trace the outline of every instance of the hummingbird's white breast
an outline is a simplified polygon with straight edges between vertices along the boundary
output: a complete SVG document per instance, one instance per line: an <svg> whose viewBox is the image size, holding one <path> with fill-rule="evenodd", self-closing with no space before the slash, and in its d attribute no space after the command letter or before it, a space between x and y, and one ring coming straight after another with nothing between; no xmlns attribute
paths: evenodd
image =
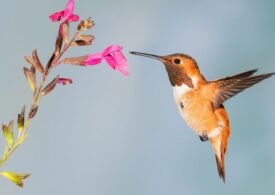
<svg viewBox="0 0 275 195"><path fill-rule="evenodd" d="M184 116L183 110L185 102L182 102L181 96L182 97L188 92L192 90L194 90L188 86L189 85L183 84L180 86L174 86L173 89L174 98L177 105L179 111L182 117L185 119L185 114Z"/></svg>
<svg viewBox="0 0 275 195"><path fill-rule="evenodd" d="M174 86L173 89L174 97L177 102L177 99L183 95L187 92L193 89L191 88L185 84L180 85L182 86Z"/></svg>
<svg viewBox="0 0 275 195"><path fill-rule="evenodd" d="M190 77L192 81L192 86L193 84L194 88L191 88L187 85L183 83L182 85L178 86L174 86L173 89L174 97L176 101L177 102L179 98L183 96L186 92L193 90L197 88L198 78L195 76L191 77Z"/></svg>

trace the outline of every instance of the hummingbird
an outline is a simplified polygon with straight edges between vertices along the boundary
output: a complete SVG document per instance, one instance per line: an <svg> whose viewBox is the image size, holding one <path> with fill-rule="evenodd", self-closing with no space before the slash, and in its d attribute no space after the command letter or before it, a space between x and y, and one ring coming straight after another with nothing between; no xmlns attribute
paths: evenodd
<svg viewBox="0 0 275 195"><path fill-rule="evenodd" d="M224 161L230 134L230 127L229 118L223 103L240 92L263 80L268 78L275 74L275 72L253 76L257 69L255 69L231 76L211 81L207 81L200 71L195 59L188 55L180 53L162 56L139 52L130 52L131 54L141 56L152 58L158 60L164 64L172 87L176 104L181 115L188 125L197 134L201 141L209 141L211 145L215 155L218 173L223 182L225 182L225 168Z"/></svg>

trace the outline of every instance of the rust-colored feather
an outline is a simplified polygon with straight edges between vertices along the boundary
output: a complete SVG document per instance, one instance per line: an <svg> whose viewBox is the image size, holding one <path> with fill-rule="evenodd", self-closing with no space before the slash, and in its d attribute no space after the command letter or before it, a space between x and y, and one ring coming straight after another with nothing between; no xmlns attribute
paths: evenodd
<svg viewBox="0 0 275 195"><path fill-rule="evenodd" d="M218 108L221 105L228 99L234 96L244 90L265 79L266 79L275 74L275 73L270 73L254 76L251 75L257 71L257 69L253 70L242 73L232 76L210 82L209 85L215 85L216 89L215 90L215 94L213 98L214 108Z"/></svg>
<svg viewBox="0 0 275 195"><path fill-rule="evenodd" d="M224 163L225 159L225 154L227 149L227 145L230 134L230 125L229 121L228 116L224 107L221 105L220 107L215 110L215 114L220 122L221 123L220 130L220 131L218 135L211 138L210 137L210 142L212 146L213 150L215 154L218 172L221 179L225 182L225 167Z"/></svg>

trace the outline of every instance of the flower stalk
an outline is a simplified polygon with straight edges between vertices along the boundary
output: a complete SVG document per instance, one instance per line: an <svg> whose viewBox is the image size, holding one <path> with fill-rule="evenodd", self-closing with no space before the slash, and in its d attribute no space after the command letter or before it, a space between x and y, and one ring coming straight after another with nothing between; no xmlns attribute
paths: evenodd
<svg viewBox="0 0 275 195"><path fill-rule="evenodd" d="M50 15L50 18L53 22L60 21L57 37L55 43L55 48L46 66L43 66L38 55L37 50L34 50L31 56L26 56L25 59L31 65L30 68L24 67L23 70L26 78L33 94L30 107L26 114L26 107L23 106L22 111L18 114L17 123L17 135L15 140L14 133L16 132L13 130L14 126L14 122L12 121L7 125L3 124L2 127L3 133L7 143L4 152L0 161L0 167L2 167L16 150L25 140L28 135L28 130L31 122L38 112L40 102L42 98L54 90L57 85L65 85L73 83L71 78L63 78L58 75L52 80L46 84L46 82L53 68L63 63L73 64L63 58L64 55L70 47L91 45L94 38L92 35L86 35L80 34L84 31L90 29L94 26L94 22L90 18L80 21L73 36L69 40L70 22L76 22L79 20L79 16L73 13L74 11L74 0L69 0L65 9ZM113 69L116 69L126 75L128 75L127 66L128 68L127 62L121 51L121 47L115 45L111 45L99 56L94 54L86 55L88 60L85 65L94 65L100 63L103 58ZM8 171L2 171L0 174L21 187L23 187L23 181L31 175L29 174L21 174ZM96 63L91 63L93 56L97 56ZM37 83L37 76L41 77L39 83ZM73 58L77 59L80 57L71 57Z"/></svg>

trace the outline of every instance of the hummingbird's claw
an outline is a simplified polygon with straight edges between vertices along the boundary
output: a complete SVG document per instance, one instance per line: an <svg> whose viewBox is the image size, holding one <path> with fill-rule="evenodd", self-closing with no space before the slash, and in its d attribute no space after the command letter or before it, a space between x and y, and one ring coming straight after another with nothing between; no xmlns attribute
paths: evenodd
<svg viewBox="0 0 275 195"><path fill-rule="evenodd" d="M204 132L200 135L199 136L200 140L203 142L208 141L209 140L206 132Z"/></svg>

